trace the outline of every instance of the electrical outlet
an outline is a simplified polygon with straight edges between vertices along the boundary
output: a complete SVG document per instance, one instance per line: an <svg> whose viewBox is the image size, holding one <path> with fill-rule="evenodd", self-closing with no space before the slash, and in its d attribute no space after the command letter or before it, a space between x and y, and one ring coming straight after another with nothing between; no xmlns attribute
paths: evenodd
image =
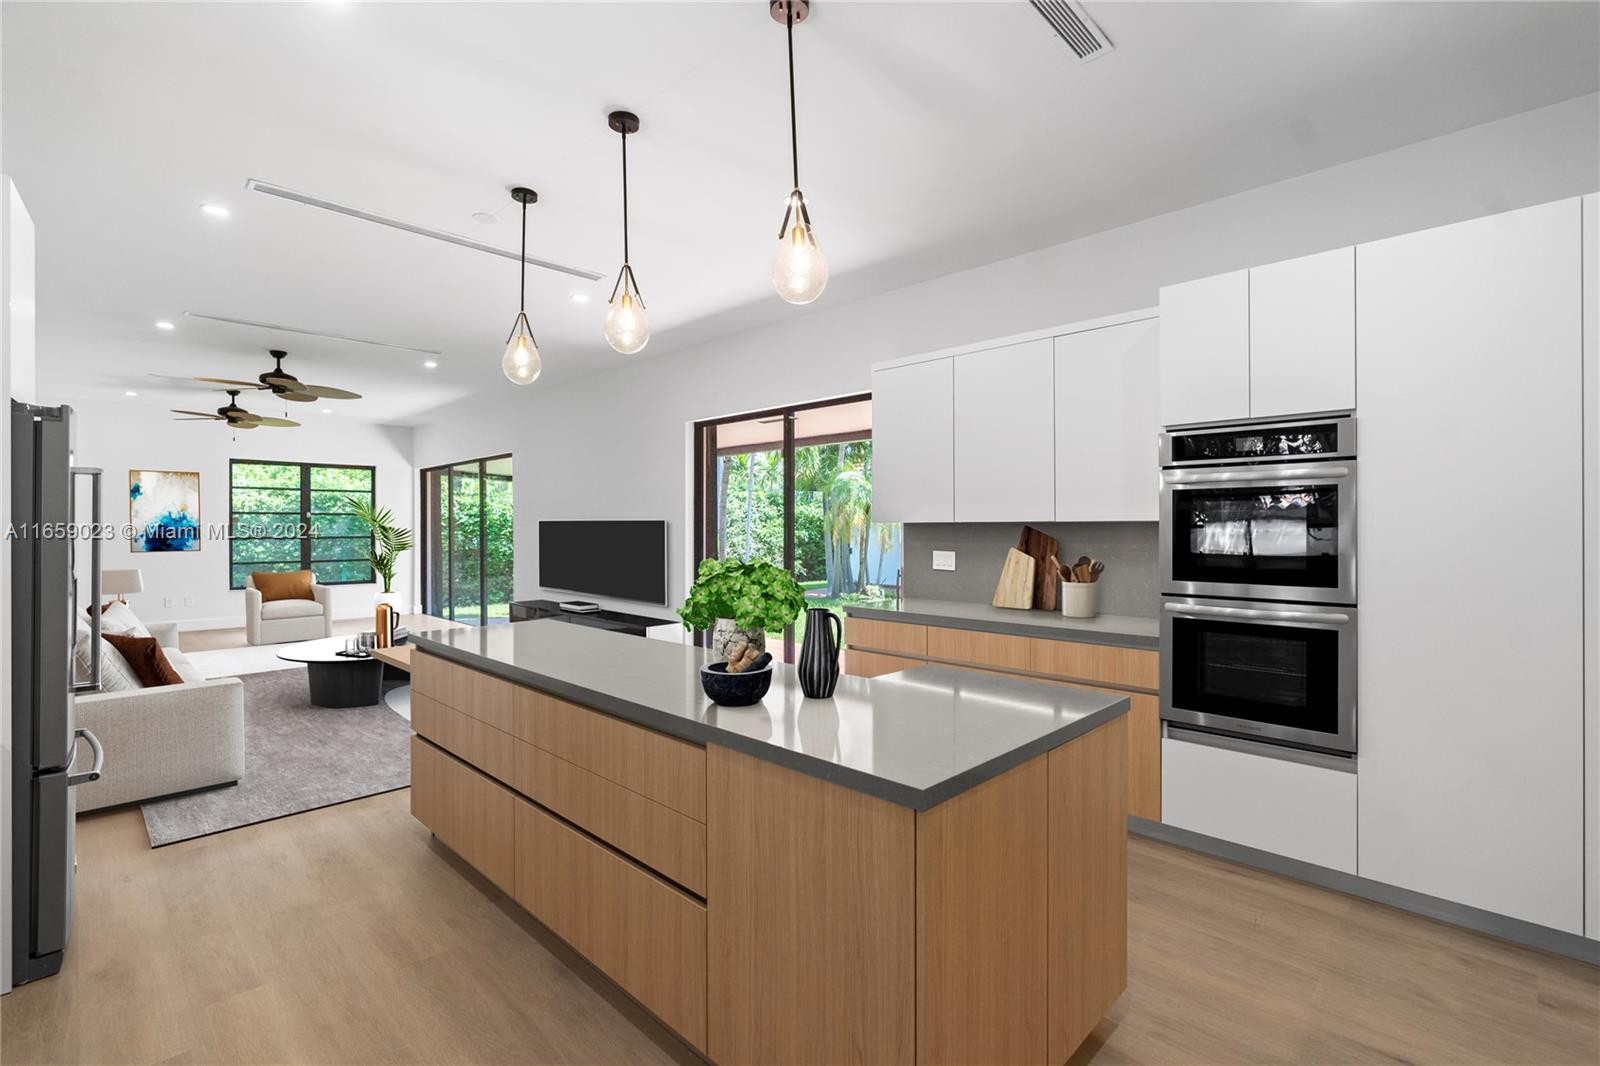
<svg viewBox="0 0 1600 1066"><path fill-rule="evenodd" d="M944 551L934 550L932 554L932 569L938 571L956 571L956 553L952 551Z"/></svg>
<svg viewBox="0 0 1600 1066"><path fill-rule="evenodd" d="M186 596L184 599L184 607L191 607L195 606L195 602L193 596Z"/></svg>
<svg viewBox="0 0 1600 1066"><path fill-rule="evenodd" d="M163 606L168 608L175 607L175 600L172 596L163 597Z"/></svg>

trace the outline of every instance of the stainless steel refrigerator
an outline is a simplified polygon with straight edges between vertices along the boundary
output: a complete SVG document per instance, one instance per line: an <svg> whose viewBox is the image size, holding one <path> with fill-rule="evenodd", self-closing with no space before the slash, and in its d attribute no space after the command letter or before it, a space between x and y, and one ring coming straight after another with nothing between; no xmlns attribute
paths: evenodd
<svg viewBox="0 0 1600 1066"><path fill-rule="evenodd" d="M100 777L104 753L91 732L74 727L74 693L99 688L99 611L85 611L84 618L91 624L93 660L80 678L74 664L75 616L79 610L75 577L77 490L81 484L90 492L89 523L99 525L99 471L71 468L71 409L28 406L12 401L12 653L13 983L20 984L59 972L73 917L75 786ZM89 545L89 603L99 603L100 540L94 536L82 542ZM80 739L92 754L92 768L73 772Z"/></svg>

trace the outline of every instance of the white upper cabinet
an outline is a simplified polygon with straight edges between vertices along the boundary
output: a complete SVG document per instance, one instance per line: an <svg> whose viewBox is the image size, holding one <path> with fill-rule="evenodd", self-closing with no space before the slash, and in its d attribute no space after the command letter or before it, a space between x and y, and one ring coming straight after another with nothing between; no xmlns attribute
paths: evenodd
<svg viewBox="0 0 1600 1066"><path fill-rule="evenodd" d="M1158 319L1151 318L1055 337L1055 519L1062 522L1095 521L1157 521L1159 500L1158 453L1161 418L1158 401L1160 348Z"/></svg>
<svg viewBox="0 0 1600 1066"><path fill-rule="evenodd" d="M953 360L945 358L873 371L873 520L880 522L948 522L954 520L953 470L954 466L953 435Z"/></svg>
<svg viewBox="0 0 1600 1066"><path fill-rule="evenodd" d="M1355 351L1355 248L1343 248L1249 270L1249 318L1250 416L1254 418L1349 410L1355 407L1356 358Z"/></svg>
<svg viewBox="0 0 1600 1066"><path fill-rule="evenodd" d="M1045 338L954 357L955 429L955 520L962 522L1003 521L1047 521L1055 518L1054 365L1052 338Z"/></svg>
<svg viewBox="0 0 1600 1066"><path fill-rule="evenodd" d="M1359 875L1574 934L1583 930L1584 732L1583 532L1582 291L1579 200L1567 200L1359 246L1357 250L1360 465Z"/></svg>
<svg viewBox="0 0 1600 1066"><path fill-rule="evenodd" d="M1250 296L1248 271L1238 271L1164 287L1160 291L1162 342L1160 365L1160 418L1164 426L1250 418Z"/></svg>

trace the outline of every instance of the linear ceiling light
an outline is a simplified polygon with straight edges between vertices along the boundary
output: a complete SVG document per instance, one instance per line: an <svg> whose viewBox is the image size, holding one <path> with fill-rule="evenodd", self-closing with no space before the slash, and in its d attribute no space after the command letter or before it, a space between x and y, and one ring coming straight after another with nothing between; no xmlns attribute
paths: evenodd
<svg viewBox="0 0 1600 1066"><path fill-rule="evenodd" d="M331 332L202 313L185 310L184 317L232 325L290 333L326 339L431 355L443 355L441 351L343 335Z"/></svg>
<svg viewBox="0 0 1600 1066"><path fill-rule="evenodd" d="M602 274L584 269L518 254L460 235L429 228L295 191L253 178L246 181L246 189L341 214L403 231L514 260L521 258L527 264L595 281L603 278Z"/></svg>

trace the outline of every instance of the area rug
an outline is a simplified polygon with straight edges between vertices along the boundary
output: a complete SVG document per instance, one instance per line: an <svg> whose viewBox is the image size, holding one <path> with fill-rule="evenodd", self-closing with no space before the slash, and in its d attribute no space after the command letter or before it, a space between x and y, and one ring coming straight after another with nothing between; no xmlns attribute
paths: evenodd
<svg viewBox="0 0 1600 1066"><path fill-rule="evenodd" d="M409 786L410 775L409 723L382 703L366 707L330 709L310 706L305 668L244 675L245 773L239 784L141 804L151 846L158 847Z"/></svg>

